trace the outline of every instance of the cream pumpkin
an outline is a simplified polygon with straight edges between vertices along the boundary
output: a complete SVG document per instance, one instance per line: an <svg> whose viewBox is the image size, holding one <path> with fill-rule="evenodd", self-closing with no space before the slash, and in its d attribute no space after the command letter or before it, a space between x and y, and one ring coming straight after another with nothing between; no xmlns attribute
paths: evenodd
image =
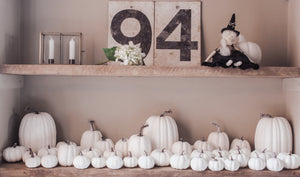
<svg viewBox="0 0 300 177"><path fill-rule="evenodd" d="M212 151L213 149L212 145L209 144L205 139L205 137L203 137L202 140L198 140L194 143L193 147L195 150L202 151L202 150L205 151Z"/></svg>
<svg viewBox="0 0 300 177"><path fill-rule="evenodd" d="M112 140L105 137L102 137L101 140L98 141L94 143L94 147L95 147L101 151L101 152L108 151L115 146L114 145L114 144Z"/></svg>
<svg viewBox="0 0 300 177"><path fill-rule="evenodd" d="M216 132L212 132L209 134L207 142L214 147L212 148L215 149L221 148L223 150L227 150L228 152L229 148L229 140L228 135L224 132L222 132L220 126L217 124L215 123L211 124L217 128L217 130Z"/></svg>
<svg viewBox="0 0 300 177"><path fill-rule="evenodd" d="M58 150L58 160L60 165L63 166L72 166L74 158L79 154L79 149L76 145L72 144L68 144L68 141L67 144L60 145L59 149Z"/></svg>
<svg viewBox="0 0 300 177"><path fill-rule="evenodd" d="M128 141L127 139L123 137L121 140L117 141L117 143L115 145L115 150L121 152L124 158L125 157L128 155Z"/></svg>
<svg viewBox="0 0 300 177"><path fill-rule="evenodd" d="M150 156L154 159L156 167L157 166L169 166L170 162L170 158L172 155L171 151L170 151L166 149L156 149L151 152Z"/></svg>
<svg viewBox="0 0 300 177"><path fill-rule="evenodd" d="M23 159L22 158L22 157L25 152L26 152L26 148L22 146L17 146L16 142L12 147L7 147L9 148L4 149L3 154L3 159L4 157L5 161L10 162L17 162Z"/></svg>
<svg viewBox="0 0 300 177"><path fill-rule="evenodd" d="M238 148L243 149L248 149L251 153L251 148L250 143L246 140L245 140L243 136L239 139L237 138L232 141L230 149L240 149Z"/></svg>
<svg viewBox="0 0 300 177"><path fill-rule="evenodd" d="M172 153L175 154L181 154L183 151L183 154L190 156L191 152L192 152L192 148L191 146L188 142L184 142L183 139L179 139L181 140L176 142L172 145Z"/></svg>

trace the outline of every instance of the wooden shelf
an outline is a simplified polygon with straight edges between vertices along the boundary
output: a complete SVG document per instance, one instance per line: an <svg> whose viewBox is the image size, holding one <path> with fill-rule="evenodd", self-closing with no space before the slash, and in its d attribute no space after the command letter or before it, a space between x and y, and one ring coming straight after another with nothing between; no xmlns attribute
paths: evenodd
<svg viewBox="0 0 300 177"><path fill-rule="evenodd" d="M27 75L44 75L67 76L115 76L138 77L256 77L279 78L300 77L300 67L262 67L258 70L254 70L250 69L246 70L241 70L237 68L223 69L225 68L213 68L201 66L197 67L168 67L146 66L128 66L106 65L14 65L4 64L0 66L0 74Z"/></svg>
<svg viewBox="0 0 300 177"><path fill-rule="evenodd" d="M29 176L36 177L45 176L49 177L64 176L100 176L111 177L115 176L138 177L142 176L145 177L182 177L195 177L199 176L220 177L228 176L233 177L259 177L285 177L300 176L300 170L284 170L280 172L272 172L267 170L259 171L254 171L247 168L241 169L236 172L225 171L215 172L208 170L201 172L194 171L190 169L184 170L176 170L169 167L157 167L149 170L145 170L140 168L123 168L119 170L113 170L106 168L100 169L96 169L91 167L87 169L83 170L79 170L73 167L56 167L51 169L47 169L42 167L31 169L28 168L22 163L9 164L5 163L0 166L0 176L7 177L25 177Z"/></svg>

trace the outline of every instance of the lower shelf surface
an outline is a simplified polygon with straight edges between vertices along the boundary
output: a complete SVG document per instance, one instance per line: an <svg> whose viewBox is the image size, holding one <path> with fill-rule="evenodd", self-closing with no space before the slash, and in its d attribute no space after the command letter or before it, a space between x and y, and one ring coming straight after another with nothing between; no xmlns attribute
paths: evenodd
<svg viewBox="0 0 300 177"><path fill-rule="evenodd" d="M96 176L115 177L119 176L128 177L176 177L195 177L199 176L218 177L269 177L291 177L300 176L300 170L284 170L280 172L274 172L266 170L261 171L257 171L251 170L247 168L241 169L235 172L227 171L223 170L223 171L216 172L208 170L201 172L193 171L192 169L182 170L177 170L170 167L156 167L150 170L146 170L139 168L124 168L117 170L112 170L107 168L97 169L91 167L87 169L81 170L77 169L73 167L61 167L59 166L51 169L47 169L42 167L31 169L27 168L23 163L17 163L11 164L5 163L0 166L0 177L23 177L27 176L36 177L40 177L44 176L51 177L55 177L59 176L61 177L78 176L83 177Z"/></svg>

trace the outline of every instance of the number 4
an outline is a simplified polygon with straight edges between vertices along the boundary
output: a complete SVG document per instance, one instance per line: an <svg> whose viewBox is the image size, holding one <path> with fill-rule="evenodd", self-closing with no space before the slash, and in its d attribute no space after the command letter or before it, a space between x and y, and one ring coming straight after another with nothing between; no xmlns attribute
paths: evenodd
<svg viewBox="0 0 300 177"><path fill-rule="evenodd" d="M159 49L175 49L180 50L180 61L191 61L191 50L198 50L198 42L196 41L191 41L191 11L190 9L186 10L185 9L181 9L174 17L158 36L156 39L156 48ZM180 23L181 25L181 39L179 42L171 41L166 41L166 40L170 35L177 27Z"/></svg>

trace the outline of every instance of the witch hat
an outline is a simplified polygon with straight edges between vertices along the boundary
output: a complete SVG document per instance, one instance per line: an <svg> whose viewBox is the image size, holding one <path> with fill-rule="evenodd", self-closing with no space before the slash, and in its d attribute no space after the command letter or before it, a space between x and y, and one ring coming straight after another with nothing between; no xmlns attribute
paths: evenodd
<svg viewBox="0 0 300 177"><path fill-rule="evenodd" d="M235 21L235 12L232 16L230 21L227 27L222 29L221 32L222 33L227 30L229 30L234 32L238 35L236 36L239 36L240 32L236 30L235 29L236 24Z"/></svg>

